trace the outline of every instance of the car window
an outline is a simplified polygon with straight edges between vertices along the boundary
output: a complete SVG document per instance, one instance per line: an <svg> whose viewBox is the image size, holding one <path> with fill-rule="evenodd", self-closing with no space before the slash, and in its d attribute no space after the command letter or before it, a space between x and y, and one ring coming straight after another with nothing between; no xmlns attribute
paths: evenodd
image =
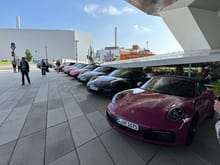
<svg viewBox="0 0 220 165"><path fill-rule="evenodd" d="M76 68L82 68L88 65L85 64L79 64L79 66L78 64Z"/></svg>
<svg viewBox="0 0 220 165"><path fill-rule="evenodd" d="M129 78L131 72L129 70L121 69L117 69L115 70L108 75L114 77L128 78Z"/></svg>
<svg viewBox="0 0 220 165"><path fill-rule="evenodd" d="M145 74L143 72L139 71L134 71L133 74L133 79L141 79L145 77Z"/></svg>
<svg viewBox="0 0 220 165"><path fill-rule="evenodd" d="M94 65L88 65L83 68L85 69L91 69L97 67Z"/></svg>
<svg viewBox="0 0 220 165"><path fill-rule="evenodd" d="M194 96L195 90L194 83L191 81L190 81L183 79L179 79L171 77L159 77L155 78L155 77L145 83L141 88L147 90L154 92L155 92L172 95L184 97L188 97L193 98Z"/></svg>
<svg viewBox="0 0 220 165"><path fill-rule="evenodd" d="M108 73L108 72L113 70L113 68L107 67L98 67L96 68L92 71L97 72L101 72Z"/></svg>

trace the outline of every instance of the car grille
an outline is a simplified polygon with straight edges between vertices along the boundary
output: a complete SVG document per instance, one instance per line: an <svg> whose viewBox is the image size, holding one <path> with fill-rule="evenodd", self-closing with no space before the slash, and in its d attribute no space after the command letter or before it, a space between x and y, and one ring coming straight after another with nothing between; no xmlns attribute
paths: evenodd
<svg viewBox="0 0 220 165"><path fill-rule="evenodd" d="M172 143L176 141L176 137L174 132L170 131L153 130L153 129L146 130L141 128L139 128L139 131L134 130L119 124L115 122L115 119L106 112L106 115L109 122L113 125L114 125L123 130L125 130L132 134L143 137L144 139L149 140L164 142L168 142Z"/></svg>

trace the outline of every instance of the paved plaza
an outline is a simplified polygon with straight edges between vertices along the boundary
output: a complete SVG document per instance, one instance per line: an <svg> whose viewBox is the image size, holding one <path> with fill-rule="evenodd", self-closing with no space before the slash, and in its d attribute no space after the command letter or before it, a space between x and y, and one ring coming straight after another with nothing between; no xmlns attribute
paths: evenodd
<svg viewBox="0 0 220 165"><path fill-rule="evenodd" d="M207 120L199 127L198 133L192 145L178 148L152 144L135 140L127 136L121 134L111 128L107 122L105 116L105 109L110 99L88 93L84 85L70 77L62 73L57 73L52 70L44 77L41 76L40 70L32 68L30 73L31 85L27 84L21 87L21 74L10 71L0 71L0 165L217 165L220 161L220 144L217 143L214 127L215 119Z"/></svg>

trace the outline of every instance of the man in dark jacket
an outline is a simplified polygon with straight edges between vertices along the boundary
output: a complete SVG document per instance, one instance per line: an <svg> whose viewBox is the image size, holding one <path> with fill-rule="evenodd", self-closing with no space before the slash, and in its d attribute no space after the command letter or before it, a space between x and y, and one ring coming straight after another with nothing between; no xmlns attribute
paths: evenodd
<svg viewBox="0 0 220 165"><path fill-rule="evenodd" d="M46 67L47 67L45 62L44 59L42 59L41 64L41 68L42 76L46 75Z"/></svg>
<svg viewBox="0 0 220 165"><path fill-rule="evenodd" d="M29 65L27 61L26 62L25 57L22 57L22 59L20 63L20 68L22 76L22 85L26 84L25 83L24 76L26 76L28 82L30 85L29 71Z"/></svg>

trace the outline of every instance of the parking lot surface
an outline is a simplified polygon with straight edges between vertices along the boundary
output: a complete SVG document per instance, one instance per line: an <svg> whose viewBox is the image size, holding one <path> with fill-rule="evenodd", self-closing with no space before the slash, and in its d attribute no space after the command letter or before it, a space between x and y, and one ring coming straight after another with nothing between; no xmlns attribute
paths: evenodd
<svg viewBox="0 0 220 165"><path fill-rule="evenodd" d="M152 144L136 140L121 134L111 128L106 120L105 111L107 104L112 99L88 93L84 85L70 77L62 73L57 73L54 71L49 72L45 77L42 77L40 70L33 69L30 73L31 85L21 86L21 77L20 73L13 73L9 71L0 72L0 165L98 165L192 165L217 165L220 161L220 144L217 143L214 127L216 119L206 120L199 128L194 143L190 146L186 146L178 148Z"/></svg>

